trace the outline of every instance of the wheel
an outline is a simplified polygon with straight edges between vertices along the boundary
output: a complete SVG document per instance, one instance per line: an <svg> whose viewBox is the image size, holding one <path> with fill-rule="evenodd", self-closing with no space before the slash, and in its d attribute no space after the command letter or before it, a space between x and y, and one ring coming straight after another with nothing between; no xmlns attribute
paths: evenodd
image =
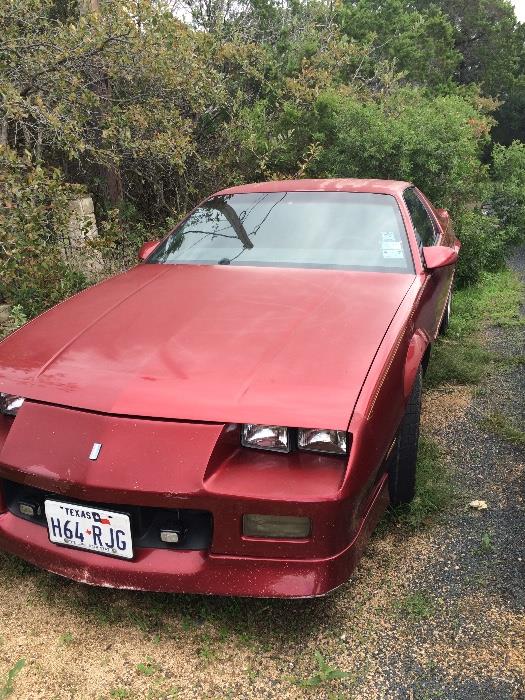
<svg viewBox="0 0 525 700"><path fill-rule="evenodd" d="M395 506L402 504L410 503L413 499L415 494L417 453L418 449L422 387L422 370L421 365L418 370L402 421L397 434L395 445L389 458L388 473L389 492L391 504Z"/></svg>
<svg viewBox="0 0 525 700"><path fill-rule="evenodd" d="M449 325L451 313L451 296L452 292L450 291L448 296L445 310L439 329L439 335L443 335L447 332Z"/></svg>

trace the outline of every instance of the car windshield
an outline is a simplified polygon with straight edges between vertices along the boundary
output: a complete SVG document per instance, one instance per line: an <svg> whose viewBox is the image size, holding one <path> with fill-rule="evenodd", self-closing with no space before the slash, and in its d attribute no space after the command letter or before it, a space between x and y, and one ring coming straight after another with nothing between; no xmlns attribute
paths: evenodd
<svg viewBox="0 0 525 700"><path fill-rule="evenodd" d="M393 196L382 194L338 192L292 192L226 194L212 197L190 214L162 243L148 259L148 263L189 264L224 264L253 266L335 268L376 271L407 272L414 271L406 233L397 202Z"/></svg>

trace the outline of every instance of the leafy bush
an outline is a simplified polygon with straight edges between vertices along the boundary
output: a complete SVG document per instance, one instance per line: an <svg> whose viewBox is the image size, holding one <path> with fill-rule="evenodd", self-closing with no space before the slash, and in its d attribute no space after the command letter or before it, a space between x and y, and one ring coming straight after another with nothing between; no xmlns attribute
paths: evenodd
<svg viewBox="0 0 525 700"><path fill-rule="evenodd" d="M8 319L4 323L0 325L0 339L8 335L26 323L28 319L23 309L20 305L14 305L10 310Z"/></svg>
<svg viewBox="0 0 525 700"><path fill-rule="evenodd" d="M85 286L87 280L81 272L71 269L66 263L63 256L64 246L68 234L69 202L80 191L76 187L66 184L58 170L44 168L34 164L28 156L20 157L9 148L0 147L0 246L2 253L0 260L0 300L19 306L21 314L30 317L42 311Z"/></svg>
<svg viewBox="0 0 525 700"><path fill-rule="evenodd" d="M506 239L510 244L525 240L525 144L515 140L511 145L507 147L497 144L493 151L493 166L492 166L494 185L492 204L504 230Z"/></svg>
<svg viewBox="0 0 525 700"><path fill-rule="evenodd" d="M471 66L456 40L464 19L483 28L482 37L493 27L484 8L473 15L460 7L458 19L446 3L359 0L351 3L253 2L226 4L211 0L204 15L193 2L191 15L199 30L179 20L165 2L101 0L98 12L88 12L89 3L57 3L52 0L11 0L0 5L0 22L3 32L0 54L0 235L0 298L20 306L29 318L86 284L85 275L66 266L61 246L67 230L68 202L77 190L65 181L81 181L95 200L100 235L95 244L104 259L106 273L132 265L141 242L160 236L201 198L228 184L282 177L379 177L412 180L438 205L449 208L464 246L457 281L465 285L500 263L506 243L517 240L525 229L525 147L520 143L494 148L494 218L483 218L476 208L487 198L489 171L485 161L496 102L482 87L457 84L464 65L481 70L478 59ZM496 50L483 52L484 65L497 53L497 75L502 65L513 68L501 40L513 31L510 5L497 32Z"/></svg>
<svg viewBox="0 0 525 700"><path fill-rule="evenodd" d="M477 282L484 270L495 270L503 264L507 245L507 237L496 216L486 216L477 210L463 210L456 218L454 222L456 233L462 244L460 256L456 274L456 283L460 286Z"/></svg>
<svg viewBox="0 0 525 700"><path fill-rule="evenodd" d="M324 151L314 166L318 175L392 178L412 181L430 197L436 205L456 209L461 202L470 201L485 184L488 178L486 169L480 162L481 151L487 140L491 121L478 112L467 99L458 95L430 98L419 89L399 89L380 100L347 99L342 95L328 100L323 95L316 105L322 110L324 123L331 122L324 132L330 135L324 139Z"/></svg>

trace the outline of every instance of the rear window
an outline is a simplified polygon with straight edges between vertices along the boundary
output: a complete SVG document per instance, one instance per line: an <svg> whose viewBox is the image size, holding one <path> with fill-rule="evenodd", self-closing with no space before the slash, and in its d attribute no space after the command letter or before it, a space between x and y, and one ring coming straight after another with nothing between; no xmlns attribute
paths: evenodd
<svg viewBox="0 0 525 700"><path fill-rule="evenodd" d="M392 195L364 193L332 192L279 192L232 194L212 197L199 207L169 235L149 259L147 263L186 264L224 264L254 266L321 268L336 268L375 271L414 272L407 236L396 199Z"/></svg>

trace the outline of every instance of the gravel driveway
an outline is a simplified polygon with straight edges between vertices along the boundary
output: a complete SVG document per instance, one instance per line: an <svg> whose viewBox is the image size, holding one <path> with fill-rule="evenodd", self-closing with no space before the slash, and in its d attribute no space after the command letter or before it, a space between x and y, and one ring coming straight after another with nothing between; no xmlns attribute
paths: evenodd
<svg viewBox="0 0 525 700"><path fill-rule="evenodd" d="M523 490L524 452L489 426L491 416L508 419L523 430L525 412L524 326L487 329L486 347L505 358L481 389L445 388L426 394L423 432L441 445L456 491L448 509L429 526L410 531L397 521L379 529L352 579L329 598L311 601L266 601L159 595L89 588L39 571L0 553L0 699L7 674L19 659L26 663L12 682L12 698L52 700L126 698L201 700L295 698L377 700L521 700L525 699L525 502ZM511 264L525 278L525 254L514 257ZM488 507L480 511L469 506L472 500L484 500Z"/></svg>

